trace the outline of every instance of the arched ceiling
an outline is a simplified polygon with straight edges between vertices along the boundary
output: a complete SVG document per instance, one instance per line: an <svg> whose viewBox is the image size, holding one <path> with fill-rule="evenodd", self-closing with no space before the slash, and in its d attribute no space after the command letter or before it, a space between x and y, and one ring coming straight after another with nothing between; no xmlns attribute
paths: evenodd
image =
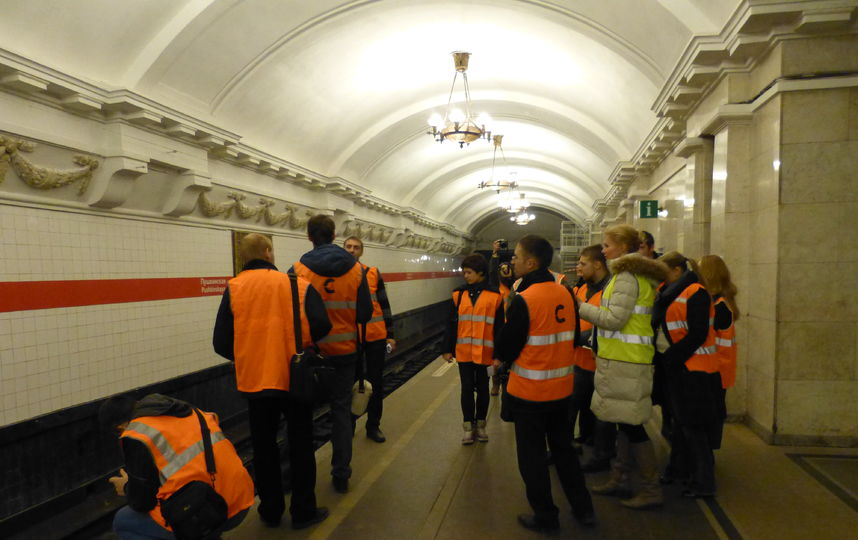
<svg viewBox="0 0 858 540"><path fill-rule="evenodd" d="M476 184L491 177L492 145L480 140L463 149L448 143L438 145L426 133L426 119L434 112L443 113L454 71L451 50L472 52L468 73L474 110L492 115L492 132L503 134L506 160L494 175L515 169L520 185L534 203L568 219L584 220L593 203L608 190L607 179L618 161L629 159L656 122L649 107L693 34L718 33L740 0L468 0L357 0L343 3L330 0L145 0L119 3L114 0L37 0L7 4L0 22L0 47L106 88L127 88L242 136L242 142L325 176L342 178L366 188L379 198L423 211L429 217L472 232L497 212L493 190L477 190Z"/></svg>

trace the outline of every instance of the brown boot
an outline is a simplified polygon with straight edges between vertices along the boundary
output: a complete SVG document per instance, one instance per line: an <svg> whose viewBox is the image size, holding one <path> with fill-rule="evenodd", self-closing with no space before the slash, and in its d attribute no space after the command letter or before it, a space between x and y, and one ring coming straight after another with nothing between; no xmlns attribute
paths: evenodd
<svg viewBox="0 0 858 540"><path fill-rule="evenodd" d="M470 445L474 443L475 439L474 424L470 422L464 422L463 425L464 433L462 439L462 445Z"/></svg>
<svg viewBox="0 0 858 540"><path fill-rule="evenodd" d="M629 439L624 432L617 433L616 448L616 456L611 464L611 472L609 480L603 484L594 486L589 490L595 494L619 497L630 497L632 493L629 483L629 474L631 456Z"/></svg>
<svg viewBox="0 0 858 540"><path fill-rule="evenodd" d="M647 441L631 445L631 451L637 463L641 480L641 489L633 498L621 501L623 505L629 508L641 510L659 507L663 506L663 496L661 486L659 482L657 462L652 441Z"/></svg>

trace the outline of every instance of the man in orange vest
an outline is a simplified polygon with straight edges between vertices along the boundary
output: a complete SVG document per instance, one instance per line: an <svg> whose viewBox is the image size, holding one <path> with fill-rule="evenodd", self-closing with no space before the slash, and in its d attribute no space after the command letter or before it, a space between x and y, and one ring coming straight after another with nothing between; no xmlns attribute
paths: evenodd
<svg viewBox="0 0 858 540"><path fill-rule="evenodd" d="M610 467L610 459L614 453L616 433L616 424L597 420L589 408L594 389L595 362L594 353L599 349L596 337L596 327L582 319L580 323L581 337L580 342L583 346L575 349L575 355L573 404L577 412L582 441L593 446L593 452L589 460L580 465L584 473L606 470ZM601 245L594 245L585 248L581 251L577 268L584 283L574 291L579 300L596 306L600 305L602 291L611 279Z"/></svg>
<svg viewBox="0 0 858 540"><path fill-rule="evenodd" d="M293 318L292 283L288 275L280 272L274 264L273 244L266 236L254 233L243 238L238 249L245 264L241 272L230 281L221 301L213 333L213 345L216 353L234 362L238 390L248 401L249 426L254 455L253 460L257 491L260 498L259 515L265 525L273 527L279 525L285 506L280 465L280 454L277 438L281 415L286 417L292 489L290 509L293 529L301 529L327 518L328 509L316 505L315 491L316 469L312 432L312 406L289 398L289 361L296 352L296 340ZM310 346L328 333L332 327L319 294L306 280L297 277L303 346Z"/></svg>
<svg viewBox="0 0 858 540"><path fill-rule="evenodd" d="M368 404L366 427L367 438L382 444L386 439L379 427L383 409L383 372L386 351L394 351L396 345L391 310L383 278L378 268L368 266L360 262L364 249L362 239L352 236L345 240L344 247L364 269L372 299L373 311L372 317L366 325L366 341L364 348L366 363L366 377L372 386L373 391Z"/></svg>
<svg viewBox="0 0 858 540"><path fill-rule="evenodd" d="M335 491L346 494L351 471L353 427L351 411L351 395L356 373L356 363L358 356L359 337L358 325L366 324L371 318L373 309L369 288L361 265L343 248L332 243L335 237L335 224L331 217L324 215L316 215L309 219L307 226L308 237L315 247L303 255L294 268L296 274L310 281L321 296L332 325L330 333L317 344L333 372L328 382L332 423L332 480Z"/></svg>
<svg viewBox="0 0 858 540"><path fill-rule="evenodd" d="M118 495L126 496L128 505L118 511L113 521L114 531L122 538L142 538L173 539L172 531L162 515L160 503L191 482L200 480L212 486L211 475L207 472L201 425L195 409L188 403L158 394L151 394L138 401L129 395L114 396L103 402L99 410L99 421L104 427L119 433L125 464L119 476L110 479ZM233 529L243 521L254 501L253 482L234 448L218 426L216 414L200 412L209 430L213 457L216 470L213 487L227 505L227 521L218 529L218 533Z"/></svg>
<svg viewBox="0 0 858 540"><path fill-rule="evenodd" d="M573 391L573 369L577 311L575 301L569 289L558 283L548 269L555 251L548 241L536 235L526 235L516 246L513 261L515 272L522 280L507 310L507 323L499 336L497 368L509 368L510 374L507 386L515 430L519 469L526 487L526 495L534 513L518 515L519 524L528 529L543 532L559 529L558 510L552 499L546 452L547 440L563 490L571 505L573 514L582 525L593 526L595 522L592 503L572 445L573 427L571 420L569 399Z"/></svg>

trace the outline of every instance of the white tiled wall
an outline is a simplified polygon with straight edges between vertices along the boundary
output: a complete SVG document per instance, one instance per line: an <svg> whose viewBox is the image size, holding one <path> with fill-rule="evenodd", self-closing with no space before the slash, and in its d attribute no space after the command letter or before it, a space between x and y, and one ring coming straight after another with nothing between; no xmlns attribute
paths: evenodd
<svg viewBox="0 0 858 540"><path fill-rule="evenodd" d="M64 408L210 367L224 361L211 350L211 334L220 296L0 313L0 425L7 425ZM231 233L225 230L203 228L0 204L0 282L27 281L231 276L232 272ZM386 272L426 272L458 269L459 258L368 246L363 261ZM459 277L389 283L388 288L394 314L444 300L461 281ZM275 236L276 265L284 271L313 246L306 239Z"/></svg>
<svg viewBox="0 0 858 540"><path fill-rule="evenodd" d="M0 205L0 281L22 281L214 276L231 274L231 239L228 231L173 225L129 219L111 218L99 216L4 205Z"/></svg>

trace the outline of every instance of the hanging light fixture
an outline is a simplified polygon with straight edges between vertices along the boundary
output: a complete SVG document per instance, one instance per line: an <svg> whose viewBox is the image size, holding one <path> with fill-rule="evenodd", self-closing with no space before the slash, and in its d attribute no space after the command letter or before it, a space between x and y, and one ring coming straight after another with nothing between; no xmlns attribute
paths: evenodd
<svg viewBox="0 0 858 540"><path fill-rule="evenodd" d="M535 214L529 214L525 211L524 211L514 216L510 217L510 220L514 222L518 225L526 225L535 220Z"/></svg>
<svg viewBox="0 0 858 540"><path fill-rule="evenodd" d="M517 191L511 191L503 207L508 213L517 213L525 211L530 205L530 203L525 194Z"/></svg>
<svg viewBox="0 0 858 540"><path fill-rule="evenodd" d="M437 113L432 114L428 120L430 128L429 134L433 136L436 141L441 143L446 139L458 143L461 147L481 138L490 140L490 133L485 126L491 121L484 112L477 117L472 117L470 94L466 71L468 67L470 53L457 51L452 53L456 71L448 100L448 104L443 117ZM459 73L461 73L464 87L465 109L451 108L453 94Z"/></svg>
<svg viewBox="0 0 858 540"><path fill-rule="evenodd" d="M494 180L495 170L496 156L499 149L505 166L506 162L502 146L503 135L493 135L492 140L494 145L491 171L489 180L481 182L477 185L480 189L487 188L492 188L496 190L499 195L504 191L508 192L517 188L517 182L512 177L516 173L512 172L507 173L511 176L508 180Z"/></svg>

